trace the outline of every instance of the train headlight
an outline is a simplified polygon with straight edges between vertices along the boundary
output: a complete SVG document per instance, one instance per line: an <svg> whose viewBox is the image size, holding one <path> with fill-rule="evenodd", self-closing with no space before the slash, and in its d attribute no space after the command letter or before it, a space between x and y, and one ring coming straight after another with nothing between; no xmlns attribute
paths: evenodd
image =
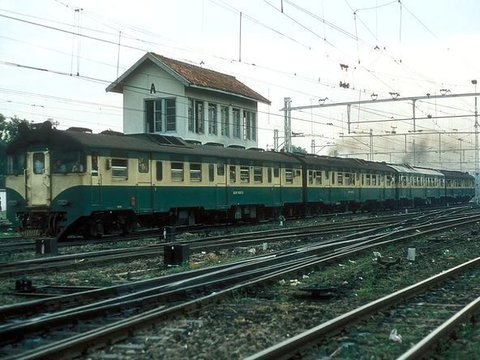
<svg viewBox="0 0 480 360"><path fill-rule="evenodd" d="M16 200L10 200L7 202L7 206L10 207L14 207L18 206L18 201Z"/></svg>
<svg viewBox="0 0 480 360"><path fill-rule="evenodd" d="M57 203L58 205L63 207L68 205L69 203L69 201L68 200L60 199L61 200L57 200Z"/></svg>

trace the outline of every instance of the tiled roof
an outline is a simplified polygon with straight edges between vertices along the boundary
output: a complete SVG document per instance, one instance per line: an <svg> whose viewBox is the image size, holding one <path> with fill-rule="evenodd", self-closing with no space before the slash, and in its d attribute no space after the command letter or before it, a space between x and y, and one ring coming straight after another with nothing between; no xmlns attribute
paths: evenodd
<svg viewBox="0 0 480 360"><path fill-rule="evenodd" d="M177 76L184 80L187 86L198 87L243 97L270 105L270 101L241 82L233 76L204 68L184 62L173 59L151 52L147 54L123 75L108 87L106 91L115 91L122 92L122 83L126 77L132 73L138 65L149 59L158 65L162 64Z"/></svg>
<svg viewBox="0 0 480 360"><path fill-rule="evenodd" d="M182 77L192 85L216 90L220 90L229 93L237 94L249 98L265 103L270 104L270 101L247 86L238 80L233 76L207 69L187 63L172 59L154 53L150 53L156 58Z"/></svg>

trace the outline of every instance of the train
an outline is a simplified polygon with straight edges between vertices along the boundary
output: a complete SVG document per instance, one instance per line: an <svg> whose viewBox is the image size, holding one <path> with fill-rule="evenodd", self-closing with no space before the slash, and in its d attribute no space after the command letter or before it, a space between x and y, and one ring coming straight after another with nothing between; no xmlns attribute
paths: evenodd
<svg viewBox="0 0 480 360"><path fill-rule="evenodd" d="M256 221L283 216L305 216L336 211L358 211L467 202L475 195L474 177L465 172L431 169L402 164L393 164L356 159L270 151L255 148L247 149L236 146L225 147L219 144L198 144L174 137L152 133L126 134L109 131L95 133L85 128L55 129L49 121L29 127L21 126L17 137L7 146L7 171L6 182L8 218L22 233L56 237L62 240L72 235L96 238L117 232L128 233L139 227L156 227L244 221Z"/></svg>

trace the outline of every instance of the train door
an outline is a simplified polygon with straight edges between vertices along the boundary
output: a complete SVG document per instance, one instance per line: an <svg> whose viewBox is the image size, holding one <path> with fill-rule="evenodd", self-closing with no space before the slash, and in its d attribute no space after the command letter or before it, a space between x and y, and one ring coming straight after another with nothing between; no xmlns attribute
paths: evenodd
<svg viewBox="0 0 480 360"><path fill-rule="evenodd" d="M27 152L27 164L25 172L26 196L27 206L37 207L38 206L50 206L51 198L50 160L48 151L38 151L34 152Z"/></svg>
<svg viewBox="0 0 480 360"><path fill-rule="evenodd" d="M137 191L135 200L131 199L131 203L132 207L136 207L137 211L145 213L149 213L153 211L153 207L154 197L152 185L153 181L153 173L150 168L151 167L150 154L143 153L138 156L137 183L136 185Z"/></svg>
<svg viewBox="0 0 480 360"><path fill-rule="evenodd" d="M228 208L227 193L228 195L226 176L225 167L225 163L218 163L216 168L217 170L215 186L216 186L216 205L218 209L224 209ZM214 173L214 164L209 164L209 179L210 183L214 178L215 180Z"/></svg>
<svg viewBox="0 0 480 360"><path fill-rule="evenodd" d="M281 206L283 205L282 202L281 174L280 167L274 165L273 169L273 173L272 192L272 202L274 207Z"/></svg>
<svg viewBox="0 0 480 360"><path fill-rule="evenodd" d="M92 152L91 159L91 204L92 208L96 208L101 207L101 202L102 176L99 172L98 165L98 154Z"/></svg>

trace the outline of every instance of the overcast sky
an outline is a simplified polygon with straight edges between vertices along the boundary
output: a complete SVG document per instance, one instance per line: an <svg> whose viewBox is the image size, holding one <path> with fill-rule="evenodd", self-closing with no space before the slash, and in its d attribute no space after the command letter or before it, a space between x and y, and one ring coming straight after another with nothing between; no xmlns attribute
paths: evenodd
<svg viewBox="0 0 480 360"><path fill-rule="evenodd" d="M480 2L473 0L404 0L400 1L376 0L175 0L100 1L40 0L1 0L0 8L0 113L40 122L52 117L61 129L76 126L88 127L97 132L108 128L122 132L122 94L105 93L105 88L149 50L157 53L233 75L273 102L271 106L259 105L258 123L261 147L273 147L273 129L283 130L283 98L292 97L292 106L318 104L320 99L328 98L325 103L366 100L374 93L381 99L391 97L390 93L398 93L401 97L439 94L441 88L449 94L475 92L471 79L480 79ZM294 138L293 143L310 151L311 140L315 139L318 154L328 153L334 146L340 154L369 152L369 138L339 139L347 130L347 116L344 106L292 113L292 130L305 136ZM473 132L474 98L417 102L416 116L425 118L417 122L417 131L458 131L459 135L443 135L440 147L453 150L463 146L465 167L473 161L473 135L461 132ZM393 131L402 133L412 129L412 104L370 105L352 109L351 131L381 135ZM375 138L376 160L403 160L388 150L405 148L403 136L385 139ZM417 147L424 146L425 153L432 152L440 146L431 138L417 139ZM393 121L378 123L364 122L372 119ZM451 160L462 159L460 150ZM348 88L341 87L340 82L349 84ZM240 11L242 29L240 42Z"/></svg>

